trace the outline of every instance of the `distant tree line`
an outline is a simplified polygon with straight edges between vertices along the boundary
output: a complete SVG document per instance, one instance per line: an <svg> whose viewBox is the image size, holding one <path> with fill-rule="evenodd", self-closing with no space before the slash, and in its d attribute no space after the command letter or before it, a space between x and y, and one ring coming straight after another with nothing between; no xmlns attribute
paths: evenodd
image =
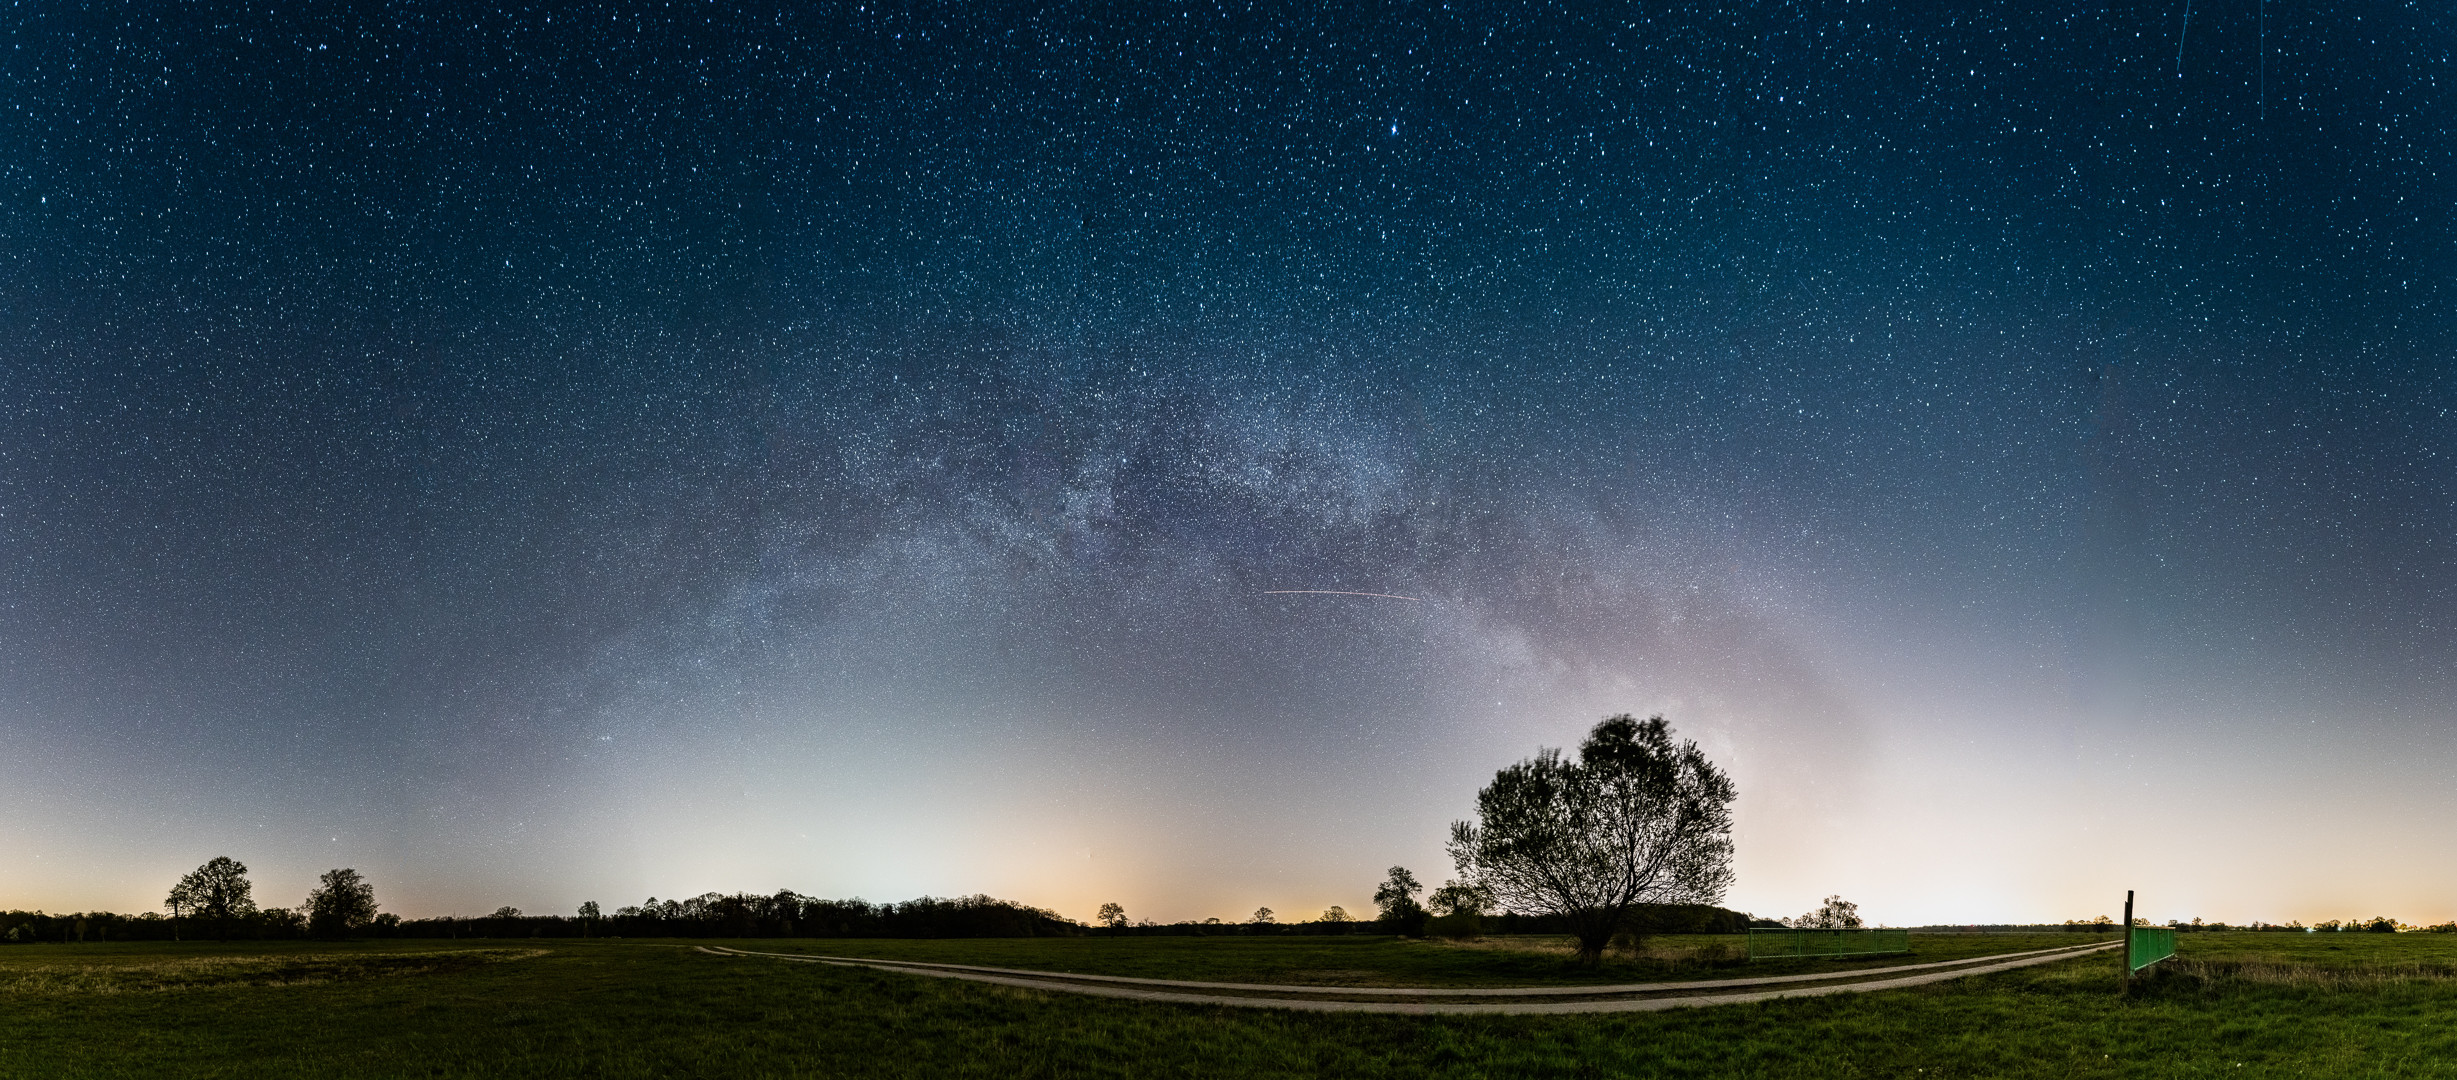
<svg viewBox="0 0 2457 1080"><path fill-rule="evenodd" d="M1739 933L1753 927L1770 928L1783 926L1779 921L1707 904L1640 904L1633 907L1622 923L1625 931L1642 935L1665 934L1708 934ZM1505 912L1484 917L1486 932L1506 935L1515 934L1565 935L1573 933L1569 921L1557 915L1524 915Z"/></svg>
<svg viewBox="0 0 2457 1080"><path fill-rule="evenodd" d="M901 903L822 899L782 889L774 894L706 894L685 899L649 900L600 916L593 901L574 915L527 914L509 906L484 917L446 917L406 921L400 926L403 937L894 937L931 938L1077 936L1087 928L1052 911L985 895L949 898L925 897Z"/></svg>
<svg viewBox="0 0 2457 1080"><path fill-rule="evenodd" d="M2417 926L2406 924L2389 917L2377 916L2343 920L2326 920L2307 926L2295 920L2283 925L2257 921L2242 925L2232 925L2222 922L2205 923L2198 916L2188 922L2172 920L2164 925L2175 930L2187 932L2208 931L2261 932L2356 932L2389 933L2418 931L2447 933L2457 931L2457 923L2446 923L2435 926Z"/></svg>
<svg viewBox="0 0 2457 1080"><path fill-rule="evenodd" d="M507 906L485 915L407 919L381 912L348 929L317 933L313 907L255 909L211 923L187 916L176 919L160 914L0 912L0 938L14 943L196 939L289 940L345 936L422 939L623 937L804 938L873 937L932 938L1080 936L1088 934L1135 936L1368 934L1382 929L1377 922L1355 920L1336 908L1313 921L1279 922L1267 915L1260 922L1224 923L1217 919L1163 924L1146 921L1089 927L1048 910L984 895L950 898L924 897L901 903L822 899L785 890L772 894L707 894L686 899L655 899L600 915L594 902L571 915L529 913Z"/></svg>
<svg viewBox="0 0 2457 1080"><path fill-rule="evenodd" d="M212 922L151 912L131 915L106 912L54 914L37 911L0 911L0 940L8 943L199 940L295 940L348 937L447 939L455 938L644 936L649 937L1011 937L1082 935L1087 928L1049 911L991 897L923 898L903 903L818 899L786 891L770 895L712 893L684 900L651 900L606 916L529 914L508 906L483 916L448 916L406 920L381 912L354 922L328 909L322 926L313 907L256 909Z"/></svg>
<svg viewBox="0 0 2457 1080"><path fill-rule="evenodd" d="M2412 925L2383 915L2368 918L2323 921L2309 925L2296 921L2280 924L2257 920L2243 924L2230 924L2222 921L2174 920L2159 925L2182 932L2359 932L2382 933L2411 932L2457 933L2457 921L2431 925ZM2051 931L2112 933L2117 921L2105 915L2089 920L2071 920L2058 924L1967 924L1912 927L1923 932L2032 932ZM2136 918L2136 925L2154 925L2147 920Z"/></svg>
<svg viewBox="0 0 2457 1080"><path fill-rule="evenodd" d="M1089 932L1103 936L1312 935L1378 934L1386 935L1468 937L1484 934L1571 935L1572 921L1559 915L1482 911L1475 902L1437 889L1429 909L1379 900L1379 917L1361 920L1335 905L1311 921L1281 922L1268 907L1246 922L1225 922L1219 919L1165 923L1128 919L1120 905L1103 905L1101 922ZM1782 923L1711 905L1697 904L1635 904L1620 924L1623 931L1641 936L1656 934L1737 933L1753 926L1774 927Z"/></svg>
<svg viewBox="0 0 2457 1080"><path fill-rule="evenodd" d="M930 938L1075 936L1091 934L1139 936L1385 934L1473 937L1481 933L1588 936L1595 932L1594 914L1492 912L1498 897L1479 882L1449 881L1418 903L1423 886L1406 868L1393 867L1374 895L1377 917L1362 921L1335 904L1310 921L1283 922L1266 906L1241 923L1212 919L1165 924L1130 920L1121 904L1103 904L1093 927L1044 909L984 895L890 903L816 898L785 890L770 894L707 894L687 899L654 899L605 914L593 900L570 915L529 914L508 905L486 915L405 920L379 909L372 884L351 868L328 870L297 908L259 908L244 864L219 856L182 878L171 890L162 913L0 911L0 942L15 944L194 939L269 940L365 936L386 938L783 937L879 937ZM1856 905L1830 896L1816 912L1778 922L1704 903L1625 903L1609 926L1622 939L1658 934L1736 933L1754 927L1847 927L1859 924ZM2457 934L2457 921L2422 928L2378 917L2303 924L2170 922L2182 931L2375 932L2423 931ZM2114 920L2102 917L2055 924L1978 924L1913 927L1928 932L2054 931L2112 933Z"/></svg>
<svg viewBox="0 0 2457 1080"><path fill-rule="evenodd" d="M175 935L171 919L159 913L122 914L105 911L50 913L41 911L9 910L0 912L0 941L11 944L173 940ZM257 926L249 925L238 936L251 938L265 936Z"/></svg>
<svg viewBox="0 0 2457 1080"><path fill-rule="evenodd" d="M245 864L218 856L181 878L169 891L162 914L0 912L0 942L19 943L198 939L249 940L367 937L396 938L657 936L661 937L1012 937L1081 935L1088 928L1048 910L983 895L952 898L925 897L899 904L809 897L785 889L772 894L708 894L683 900L649 900L606 915L595 901L582 904L572 916L529 914L508 905L484 916L451 916L406 920L380 911L372 884L352 868L328 870L298 908L257 906Z"/></svg>
<svg viewBox="0 0 2457 1080"><path fill-rule="evenodd" d="M301 940L339 936L426 939L636 937L882 937L933 938L1109 935L1122 936L1306 936L1405 932L1406 928L1377 919L1334 918L1284 922L1268 916L1262 921L1123 922L1090 928L1047 910L983 895L889 903L807 897L788 890L772 894L709 894L682 900L653 900L597 916L589 905L574 915L534 914L507 907L485 915L405 919L379 912L344 930L317 931L314 909L262 908L231 918L219 930L191 918L183 929L165 914L0 912L0 939L11 943L196 940ZM1632 927L1643 933L1726 933L1772 922L1710 905L1643 905L1631 914ZM1505 913L1483 915L1484 932L1506 934L1567 934L1567 922L1559 917Z"/></svg>
<svg viewBox="0 0 2457 1080"><path fill-rule="evenodd" d="M919 899L901 904L819 899L785 892L769 895L711 893L685 900L652 901L602 917L531 914L508 908L483 916L453 916L408 920L380 912L348 935L373 938L790 937L1006 937L1102 935L1147 936L1396 934L1405 930L1380 920L1135 922L1115 927L1086 927L1048 911L985 896ZM213 939L213 929L194 922L180 929L163 913L0 911L0 943L16 944ZM1782 923L1711 905L1639 905L1628 918L1639 934L1737 933L1752 927L1780 927ZM2291 932L2457 932L2457 921L2421 927L2375 917L2315 923L2177 923L2178 931ZM322 936L311 930L312 918L297 909L267 907L230 920L222 936L232 940L307 940ZM2115 921L2077 920L2047 924L1937 924L1910 928L1928 933L2112 932ZM1481 932L1491 934L1569 935L1572 927L1558 915L1482 914Z"/></svg>

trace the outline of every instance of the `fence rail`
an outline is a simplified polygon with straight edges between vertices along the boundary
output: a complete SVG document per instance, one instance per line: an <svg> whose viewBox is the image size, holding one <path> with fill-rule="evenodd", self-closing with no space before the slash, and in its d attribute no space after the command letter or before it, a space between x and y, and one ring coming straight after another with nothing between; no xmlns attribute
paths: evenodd
<svg viewBox="0 0 2457 1080"><path fill-rule="evenodd" d="M2128 936L2127 961L2129 971L2137 971L2176 954L2176 930L2166 927L2132 927Z"/></svg>

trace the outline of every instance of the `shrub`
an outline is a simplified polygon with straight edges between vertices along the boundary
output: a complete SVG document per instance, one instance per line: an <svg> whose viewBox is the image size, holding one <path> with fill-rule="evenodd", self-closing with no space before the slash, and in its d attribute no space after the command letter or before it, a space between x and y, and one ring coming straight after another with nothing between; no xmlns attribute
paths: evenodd
<svg viewBox="0 0 2457 1080"><path fill-rule="evenodd" d="M1424 933L1430 936L1454 939L1475 939L1481 937L1483 932L1483 918L1473 911L1462 911L1456 913L1429 918L1424 924Z"/></svg>

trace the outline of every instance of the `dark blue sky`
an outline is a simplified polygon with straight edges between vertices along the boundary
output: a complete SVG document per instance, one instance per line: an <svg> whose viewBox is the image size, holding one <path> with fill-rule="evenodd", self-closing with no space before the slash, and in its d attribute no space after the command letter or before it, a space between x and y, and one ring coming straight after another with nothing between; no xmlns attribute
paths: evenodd
<svg viewBox="0 0 2457 1080"><path fill-rule="evenodd" d="M2428 823L2450 813L2457 386L2450 371L2456 24L2429 5L2201 3L2193 12L1988 5L1391 5L1339 15L1254 8L659 4L258 8L22 4L0 15L0 790L0 904L138 907L211 854L247 860L278 901L330 864L359 866L408 914L779 887L878 897L985 889L1082 915L1109 898L1162 918L1357 904L1393 861L1440 880L1439 837L1491 771L1617 711L1663 711L1741 779L1739 907L1787 912L1840 889L1886 920L2090 917L2137 880L2211 917L2448 916L2449 874L2342 845L2283 871L2277 851L2373 828L2383 850L2450 854ZM2263 835L2169 862L2111 863L2100 840L2136 823ZM1396 593L1418 601L1265 594L1290 587Z"/></svg>

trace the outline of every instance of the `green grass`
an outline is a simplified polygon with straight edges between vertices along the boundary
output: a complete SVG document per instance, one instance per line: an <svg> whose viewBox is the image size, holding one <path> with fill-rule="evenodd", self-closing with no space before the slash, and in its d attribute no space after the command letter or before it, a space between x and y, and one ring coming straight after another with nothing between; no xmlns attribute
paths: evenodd
<svg viewBox="0 0 2457 1080"><path fill-rule="evenodd" d="M1376 937L1132 937L1128 938L779 940L731 945L754 950L1024 968L1062 972L1207 981L1344 985L1481 986L1624 983L1659 979L1697 979L1852 970L2082 944L2095 939L2071 934L1941 935L1920 937L1917 955L1747 960L1740 935L1665 935L1646 939L1637 955L1617 948L1595 969L1575 963L1571 938L1516 937L1457 944Z"/></svg>
<svg viewBox="0 0 2457 1080"><path fill-rule="evenodd" d="M433 974L546 955L537 948L430 948L377 950L346 946L311 950L292 948L225 950L119 948L27 949L25 957L9 956L17 963L0 963L0 1000L40 996L136 993L238 985L259 986L301 986L395 976Z"/></svg>
<svg viewBox="0 0 2457 1080"><path fill-rule="evenodd" d="M1646 1014L1551 1017L1350 1016L1149 1004L935 980L861 969L706 956L679 942L408 942L285 946L149 945L25 946L0 949L0 1077L466 1077L1203 1076L1707 1076L1804 1077L2457 1076L2457 936L2190 934L2130 1000L2113 994L2114 960L2106 955L1901 991ZM1309 972L1340 980L1499 983L1538 979L1551 954L1457 949L1380 939L1219 939L1041 941L743 941L735 945L1236 980ZM1914 936L1914 961L2031 947L2032 938ZM1681 959L1622 959L1631 971Z"/></svg>

